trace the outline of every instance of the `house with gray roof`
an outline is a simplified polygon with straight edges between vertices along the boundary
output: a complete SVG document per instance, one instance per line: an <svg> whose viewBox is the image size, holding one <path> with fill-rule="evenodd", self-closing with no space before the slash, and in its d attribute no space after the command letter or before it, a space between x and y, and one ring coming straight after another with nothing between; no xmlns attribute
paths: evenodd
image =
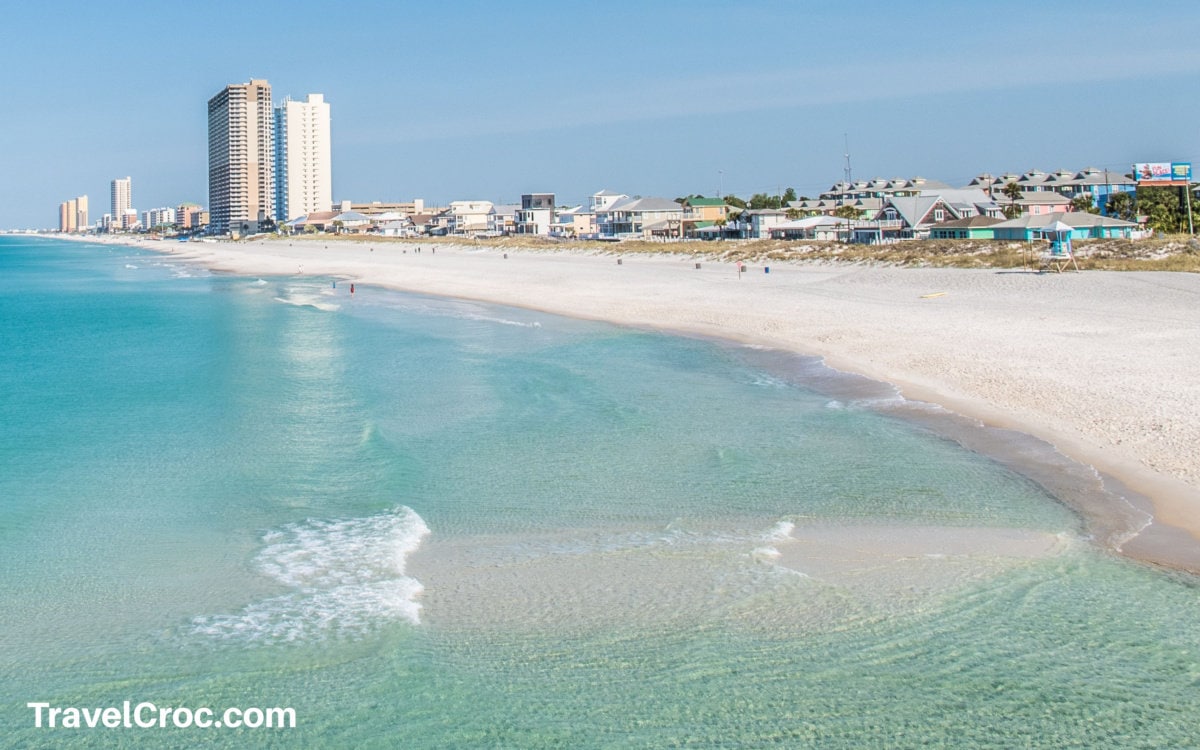
<svg viewBox="0 0 1200 750"><path fill-rule="evenodd" d="M1108 238L1122 238L1129 239L1137 228L1135 223L1087 212L1056 212L1047 214L1027 215L993 225L991 230L996 240L1016 240L1025 241L1041 239L1045 228L1056 222L1061 222L1072 228L1070 239Z"/></svg>
<svg viewBox="0 0 1200 750"><path fill-rule="evenodd" d="M596 217L600 237L614 238L634 236L650 236L651 225L659 225L663 222L673 222L676 227L681 228L684 212L683 206L673 200L657 197L646 198L625 198L609 205L603 212L597 210ZM662 226L657 226L654 231L662 231Z"/></svg>

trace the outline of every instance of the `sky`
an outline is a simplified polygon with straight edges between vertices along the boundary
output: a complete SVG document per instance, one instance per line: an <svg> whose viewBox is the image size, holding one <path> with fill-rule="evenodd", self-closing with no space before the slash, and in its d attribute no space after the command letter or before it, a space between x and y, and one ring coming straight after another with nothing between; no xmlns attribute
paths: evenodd
<svg viewBox="0 0 1200 750"><path fill-rule="evenodd" d="M227 85L265 77L277 100L320 92L331 105L334 201L481 200L515 204L524 192L554 192L560 204L579 204L601 189L646 196L776 193L788 188L812 197L844 177L847 145L854 179L922 176L961 186L977 174L1102 167L1124 172L1136 161L1200 161L1200 4L1193 0L1037 2L821 2L670 0L579 2L275 2L25 2L6 9L0 85L0 229L56 227L59 202L86 193L93 222L109 209L110 180L130 175L137 210L207 201L207 100Z"/></svg>

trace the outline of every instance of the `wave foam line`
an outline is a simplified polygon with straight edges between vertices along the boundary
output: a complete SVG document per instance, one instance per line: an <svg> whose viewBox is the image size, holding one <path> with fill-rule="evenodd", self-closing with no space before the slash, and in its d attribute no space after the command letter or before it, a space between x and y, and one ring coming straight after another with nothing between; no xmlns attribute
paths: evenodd
<svg viewBox="0 0 1200 750"><path fill-rule="evenodd" d="M431 531L412 509L400 506L390 511L366 518L334 520L311 519L267 532L263 537L264 547L254 560L259 571L294 591L247 605L239 613L202 616L192 619L194 633L211 637L267 643L293 642L327 637L360 635L388 622L407 621L417 625L421 606L416 600L424 589L420 582L405 575L406 560Z"/></svg>

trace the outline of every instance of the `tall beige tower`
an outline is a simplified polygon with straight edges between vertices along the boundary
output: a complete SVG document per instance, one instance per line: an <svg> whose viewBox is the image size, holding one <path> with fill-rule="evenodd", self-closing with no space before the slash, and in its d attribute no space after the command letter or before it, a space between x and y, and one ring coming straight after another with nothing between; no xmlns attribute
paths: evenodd
<svg viewBox="0 0 1200 750"><path fill-rule="evenodd" d="M85 231L89 226L89 208L87 195L83 195L76 198L76 226L79 231Z"/></svg>
<svg viewBox="0 0 1200 750"><path fill-rule="evenodd" d="M259 223L273 214L274 180L273 129L270 85L266 80L252 79L249 83L229 85L208 101L209 177L209 195L210 225L216 233L235 232L245 234L258 231Z"/></svg>
<svg viewBox="0 0 1200 750"><path fill-rule="evenodd" d="M59 213L59 232L64 233L75 232L77 229L77 199L71 199L60 204Z"/></svg>
<svg viewBox="0 0 1200 750"><path fill-rule="evenodd" d="M275 216L277 221L283 222L315 212L332 210L330 107L321 94L309 94L304 102L287 99L275 108Z"/></svg>

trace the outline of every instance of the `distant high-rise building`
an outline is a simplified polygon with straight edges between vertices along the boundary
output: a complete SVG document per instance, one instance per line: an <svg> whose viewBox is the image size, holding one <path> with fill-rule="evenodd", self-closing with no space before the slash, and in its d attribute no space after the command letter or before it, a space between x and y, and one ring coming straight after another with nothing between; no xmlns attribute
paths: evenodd
<svg viewBox="0 0 1200 750"><path fill-rule="evenodd" d="M74 232L77 228L77 199L71 199L60 204L59 213L59 232L63 233Z"/></svg>
<svg viewBox="0 0 1200 750"><path fill-rule="evenodd" d="M88 226L88 197L84 195L61 203L59 209L59 231L64 233L85 230Z"/></svg>
<svg viewBox="0 0 1200 750"><path fill-rule="evenodd" d="M275 200L274 215L279 223L315 212L332 210L332 200L330 121L330 107L321 94L309 94L304 102L294 101L289 98L274 109Z"/></svg>
<svg viewBox="0 0 1200 750"><path fill-rule="evenodd" d="M194 203L182 203L176 209L176 225L179 229L184 230L196 229L206 222L200 222L200 218L203 211L202 207Z"/></svg>
<svg viewBox="0 0 1200 750"><path fill-rule="evenodd" d="M212 230L221 234L233 231L244 234L257 231L259 223L266 220L274 211L274 172L273 129L270 86L266 80L252 79L249 83L229 85L208 101L209 183L209 203Z"/></svg>
<svg viewBox="0 0 1200 750"><path fill-rule="evenodd" d="M163 227L172 227L176 224L177 218L176 209L172 207L161 207L148 210L143 215L142 224L145 229L150 230Z"/></svg>
<svg viewBox="0 0 1200 750"><path fill-rule="evenodd" d="M131 177L113 179L111 183L111 211L113 216L118 217L123 216L126 211L132 208L131 191Z"/></svg>

